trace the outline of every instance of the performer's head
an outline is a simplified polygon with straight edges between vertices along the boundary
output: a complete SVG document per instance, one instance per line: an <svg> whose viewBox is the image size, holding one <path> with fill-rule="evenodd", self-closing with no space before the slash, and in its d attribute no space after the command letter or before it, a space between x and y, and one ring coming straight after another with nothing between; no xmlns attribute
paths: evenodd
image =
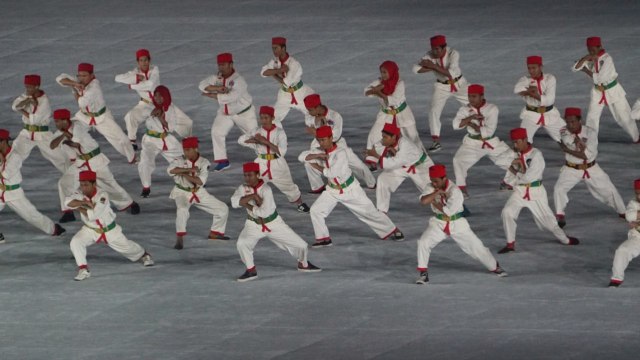
<svg viewBox="0 0 640 360"><path fill-rule="evenodd" d="M446 167L442 164L435 164L429 168L429 175L431 182L432 186L436 189L445 189L447 180Z"/></svg>
<svg viewBox="0 0 640 360"><path fill-rule="evenodd" d="M3 154L7 153L10 147L10 143L11 139L9 131L5 129L0 129L0 150Z"/></svg>
<svg viewBox="0 0 640 360"><path fill-rule="evenodd" d="M148 72L150 65L150 63L151 59L149 50L145 49L140 49L136 51L136 59L139 69L143 72Z"/></svg>
<svg viewBox="0 0 640 360"><path fill-rule="evenodd" d="M332 127L324 125L316 129L316 139L319 144L321 149L326 151L331 149L334 146L333 139Z"/></svg>
<svg viewBox="0 0 640 360"><path fill-rule="evenodd" d="M226 78L232 74L234 70L233 63L233 57L231 53L222 53L217 55L217 60L218 70L220 74L221 75Z"/></svg>
<svg viewBox="0 0 640 360"><path fill-rule="evenodd" d="M311 116L316 116L323 115L325 109L321 102L321 98L319 94L312 94L304 97L304 103L307 110Z"/></svg>
<svg viewBox="0 0 640 360"><path fill-rule="evenodd" d="M287 39L283 37L273 37L272 40L272 51L275 57L280 59L281 58L285 57L287 53L287 46L286 48Z"/></svg>
<svg viewBox="0 0 640 360"><path fill-rule="evenodd" d="M576 134L580 132L582 126L581 121L581 109L579 108L569 107L565 109L564 118L566 125L567 130L572 133Z"/></svg>
<svg viewBox="0 0 640 360"><path fill-rule="evenodd" d="M634 189L637 201L640 201L640 179L636 179L634 182Z"/></svg>
<svg viewBox="0 0 640 360"><path fill-rule="evenodd" d="M601 38L599 37L590 37L586 39L586 43L587 49L589 54L593 56L598 55L602 49L602 45Z"/></svg>
<svg viewBox="0 0 640 360"><path fill-rule="evenodd" d="M159 85L154 89L153 103L156 108L160 108L164 111L168 111L169 107L171 106L172 100L171 92L167 87L163 85Z"/></svg>
<svg viewBox="0 0 640 360"><path fill-rule="evenodd" d="M436 35L430 38L431 53L433 57L438 58L442 57L445 54L447 45L446 41L446 37L443 35Z"/></svg>
<svg viewBox="0 0 640 360"><path fill-rule="evenodd" d="M79 171L79 177L80 189L83 194L84 195L89 197L95 194L96 190L96 178L97 176L95 172L89 170Z"/></svg>
<svg viewBox="0 0 640 360"><path fill-rule="evenodd" d="M483 85L477 84L470 84L467 89L468 95L469 104L474 107L478 108L482 106L485 101L484 92L485 90Z"/></svg>
<svg viewBox="0 0 640 360"><path fill-rule="evenodd" d="M269 131L272 127L274 118L274 108L270 106L261 106L259 112L259 121L261 126Z"/></svg>
<svg viewBox="0 0 640 360"><path fill-rule="evenodd" d="M198 141L198 137L187 137L182 140L183 151L185 158L193 162L197 160L199 156Z"/></svg>
<svg viewBox="0 0 640 360"><path fill-rule="evenodd" d="M54 110L53 115L53 116L55 123L57 129L63 131L68 129L71 124L71 114L69 110L64 108L60 109L58 109Z"/></svg>
<svg viewBox="0 0 640 360"><path fill-rule="evenodd" d="M94 67L92 64L88 63L80 63L78 66L77 72L77 76L78 82L82 84L83 85L87 85L95 78L94 73Z"/></svg>
<svg viewBox="0 0 640 360"><path fill-rule="evenodd" d="M248 162L243 164L243 172L244 180L246 184L253 187L257 185L260 180L260 168L258 163L252 162Z"/></svg>
<svg viewBox="0 0 640 360"><path fill-rule="evenodd" d="M399 77L399 68L397 64L393 61L387 60L382 63L379 68L380 72L380 77L381 81L391 80L396 82Z"/></svg>
<svg viewBox="0 0 640 360"><path fill-rule="evenodd" d="M540 56L534 55L536 56L528 56L526 61L529 74L532 78L539 78L542 74L543 61L541 56Z"/></svg>
<svg viewBox="0 0 640 360"><path fill-rule="evenodd" d="M526 128L515 128L510 131L510 137L513 143L515 151L519 152L523 152L527 150L529 146Z"/></svg>
<svg viewBox="0 0 640 360"><path fill-rule="evenodd" d="M400 136L401 131L395 124L391 123L385 123L382 132L382 138L381 143L386 147L393 146L397 143Z"/></svg>
<svg viewBox="0 0 640 360"><path fill-rule="evenodd" d="M29 75L25 75L24 80L25 91L26 95L30 96L34 96L38 94L40 91L41 79L40 75L35 74L31 74Z"/></svg>

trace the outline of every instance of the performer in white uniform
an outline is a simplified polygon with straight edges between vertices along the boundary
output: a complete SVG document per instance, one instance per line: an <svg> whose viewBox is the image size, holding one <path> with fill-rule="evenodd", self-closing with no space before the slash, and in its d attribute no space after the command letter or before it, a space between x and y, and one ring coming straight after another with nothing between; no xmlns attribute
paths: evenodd
<svg viewBox="0 0 640 360"><path fill-rule="evenodd" d="M78 72L77 77L63 73L55 79L61 86L71 87L74 96L78 103L79 110L74 116L74 120L77 120L90 127L96 128L118 152L127 158L128 162L132 164L136 162L135 152L130 142L127 137L119 126L115 121L111 112L106 105L99 81L93 73L94 69L93 65L88 63L82 63L78 65Z"/></svg>
<svg viewBox="0 0 640 360"><path fill-rule="evenodd" d="M331 109L322 103L320 95L316 94L311 94L304 98L305 107L310 114L305 118L306 132L313 137L310 147L311 150L316 149L320 146L315 138L316 129L321 126L327 126L331 127L334 138L334 142L341 148L345 149L348 157L349 167L354 174L360 181L364 182L369 189L374 189L376 185L376 180L371 171L347 144L342 134L343 124L343 118L338 112ZM324 182L322 178L322 174L316 169L312 167L309 163L305 162L305 168L311 187L310 193L318 194L325 190Z"/></svg>
<svg viewBox="0 0 640 360"><path fill-rule="evenodd" d="M54 134L54 138L49 146L53 149L62 147L72 163L59 180L58 184L61 206L64 213L61 221L67 222L76 220L71 209L66 206L66 198L78 188L78 173L83 170L90 170L96 172L98 185L102 190L108 193L118 211L130 210L133 215L139 214L140 210L139 204L134 201L125 189L120 186L109 169L109 159L103 154L96 140L91 137L88 127L79 121L71 121L69 109L56 109L54 113L54 119L58 131Z"/></svg>
<svg viewBox="0 0 640 360"><path fill-rule="evenodd" d="M429 281L428 274L428 267L431 250L446 238L451 237L464 252L481 263L490 271L502 277L507 276L506 272L502 269L489 250L471 229L468 222L463 216L463 195L455 184L446 177L446 167L440 163L429 167L428 172L431 183L427 184L419 198L422 205L430 205L435 215L429 219L428 226L417 242L418 248L417 252L419 277L416 281L417 284L425 284Z"/></svg>
<svg viewBox="0 0 640 360"><path fill-rule="evenodd" d="M21 169L24 158L12 148L9 142L11 139L9 131L4 129L0 129L0 213L7 206L27 222L36 227L45 233L54 236L58 236L66 231L58 224L54 224L52 220L40 213L30 201L26 197L21 186L22 178Z"/></svg>
<svg viewBox="0 0 640 360"><path fill-rule="evenodd" d="M385 123L392 123L398 126L401 130L402 135L414 143L420 148L424 148L420 139L416 128L415 119L410 107L406 104L404 81L400 79L398 65L392 61L385 61L379 66L381 77L365 88L364 95L368 97L377 97L381 107L377 115L376 120L369 133L367 143L367 150L372 149L374 145L381 140L381 132ZM372 171L377 169L377 159L373 157L367 157L366 161Z"/></svg>
<svg viewBox="0 0 640 360"><path fill-rule="evenodd" d="M499 111L497 106L486 102L484 95L484 86L477 84L472 84L467 88L469 103L461 107L453 120L453 126L454 130L466 129L467 133L453 159L453 166L457 185L465 196L468 197L466 178L469 169L481 159L486 156L501 169L506 170L510 165L513 158L513 152L508 145L495 136L498 120Z"/></svg>
<svg viewBox="0 0 640 360"><path fill-rule="evenodd" d="M295 204L298 211L308 213L309 209L308 205L302 201L301 193L298 187L294 182L288 165L285 156L288 147L287 138L285 131L274 124L274 108L269 106L262 106L259 111L260 117L260 126L239 138L238 143L255 151L257 157L255 161L261 168L260 175L265 181L273 183L281 192L287 196L289 202Z"/></svg>
<svg viewBox="0 0 640 360"><path fill-rule="evenodd" d="M153 96L153 92L160 84L160 78L158 66L151 65L151 59L150 52L146 49L140 49L136 51L137 67L127 73L116 75L115 81L127 85L131 89L136 91L140 98L138 104L125 115L125 120L128 136L135 150L137 150L137 133L140 126L154 109ZM182 137L186 137L191 135L192 125L192 120L173 103L173 107L176 114L176 121L175 129L176 133Z"/></svg>
<svg viewBox="0 0 640 360"><path fill-rule="evenodd" d="M322 126L316 130L316 135L320 148L313 151L306 151L301 153L299 160L311 162L313 167L322 172L327 179L327 190L322 193L312 206L310 212L315 234L316 242L311 246L316 247L332 246L332 241L326 223L326 219L338 203L342 203L360 220L370 227L380 238L385 239L390 237L398 242L404 240L404 236L386 214L377 210L349 169L346 150L337 146L333 141L332 129L328 126Z"/></svg>
<svg viewBox="0 0 640 360"><path fill-rule="evenodd" d="M466 80L462 75L459 65L459 54L455 49L448 48L445 35L437 35L430 38L431 50L424 56L418 64L413 66L413 70L415 74L433 72L436 80L430 106L429 119L428 123L433 143L429 150L431 152L439 151L441 148L440 138L441 130L441 123L440 118L444 107L448 99L453 96L462 105L466 105L468 101L466 92L468 85Z"/></svg>
<svg viewBox="0 0 640 360"><path fill-rule="evenodd" d="M174 248L178 250L183 249L184 236L187 234L186 227L190 215L189 210L192 205L212 215L213 217L208 238L212 240L230 240L224 235L229 211L227 205L206 191L204 187L207 181L210 162L199 154L198 137L189 137L182 140L184 156L176 159L169 165L168 172L174 179L175 185L169 197L176 201L176 243Z"/></svg>
<svg viewBox="0 0 640 360"><path fill-rule="evenodd" d="M211 130L215 166L213 171L221 171L230 167L226 147L226 137L231 130L234 124L245 134L256 128L257 124L255 110L252 104L252 98L248 91L248 86L244 79L234 68L233 57L231 53L222 53L217 56L218 74L210 76L200 82L199 87L203 95L217 101L219 105Z"/></svg>
<svg viewBox="0 0 640 360"><path fill-rule="evenodd" d="M564 117L566 122L566 127L561 130L562 138L560 145L565 154L565 165L561 168L559 176L554 188L554 201L558 225L563 228L566 224L565 209L569 201L568 192L579 182L584 181L590 193L598 200L616 210L620 217L624 218L625 207L622 198L607 174L595 161L598 154L598 138L595 130L581 124L581 108L566 108Z"/></svg>
<svg viewBox="0 0 640 360"><path fill-rule="evenodd" d="M554 215L548 204L547 193L542 183L542 179L545 166L545 162L541 152L529 143L526 129L522 128L511 129L510 136L517 154L508 170L506 181L515 188L502 211L502 219L507 241L507 245L497 253L501 254L515 251L516 230L517 226L516 221L522 208L529 208L539 229L545 229L551 232L563 245L579 245L579 240L573 237L568 237L556 222Z"/></svg>
<svg viewBox="0 0 640 360"><path fill-rule="evenodd" d="M528 141L533 144L533 139L536 132L542 126L551 138L556 142L560 142L560 129L564 127L564 123L561 118L558 109L554 106L556 93L556 77L548 73L543 73L543 61L541 56L529 56L526 60L527 68L529 75L521 77L516 84L514 89L514 93L521 96L525 102L525 106L520 114L521 123L520 126L526 129L529 137Z"/></svg>
<svg viewBox="0 0 640 360"><path fill-rule="evenodd" d="M74 280L81 281L89 278L90 274L86 258L87 248L95 243L103 242L116 251L133 262L140 261L146 266L153 266L154 262L149 254L137 243L128 239L122 232L122 228L115 221L116 216L111 207L108 194L96 185L96 172L85 170L78 173L79 190L65 199L67 206L80 212L84 225L72 239L70 243L70 248L78 267L78 273Z"/></svg>
<svg viewBox="0 0 640 360"><path fill-rule="evenodd" d="M182 149L179 141L173 134L176 128L180 115L173 104L171 94L167 87L160 85L154 91L152 98L154 108L147 116L145 121L146 127L146 132L142 139L142 148L138 165L138 170L143 188L141 196L146 198L150 195L151 177L156 167L156 158L158 154L161 154L169 164L175 159L182 156Z"/></svg>
<svg viewBox="0 0 640 360"><path fill-rule="evenodd" d="M62 174L69 165L63 152L58 149L53 150L49 148L49 144L53 136L49 128L51 116L51 109L49 100L46 94L40 88L42 78L38 75L33 74L24 76L25 92L14 100L11 108L21 116L23 124L23 128L13 142L12 146L13 150L21 154L22 158L26 160L29 156L33 148L37 146L44 158L51 162Z"/></svg>
<svg viewBox="0 0 640 360"><path fill-rule="evenodd" d="M417 147L409 140L402 137L400 129L395 124L385 124L382 131L382 139L379 143L375 144L374 149L368 151L367 155L377 158L379 168L383 170L378 176L376 191L377 209L385 213L388 213L392 193L396 191L406 178L410 178L421 193L423 192L425 187L428 183L428 168L433 165L433 161L424 150Z"/></svg>
<svg viewBox="0 0 640 360"><path fill-rule="evenodd" d="M630 262L640 254L640 179L636 179L634 183L635 196L627 205L625 213L625 218L628 223L629 230L627 240L622 243L616 250L613 262L612 276L608 287L617 287L621 285L624 279L624 273Z"/></svg>
<svg viewBox="0 0 640 360"><path fill-rule="evenodd" d="M261 179L260 173L262 172L260 164L256 163L244 163L243 169L245 184L239 186L231 198L232 208L246 208L247 214L247 219L237 241L237 248L242 261L246 267L246 271L236 280L242 282L257 279L257 271L255 266L253 252L259 240L266 237L281 249L288 251L298 261L297 270L304 272L318 272L322 270L307 261L308 250L308 244L286 224L276 210L276 206L270 186Z"/></svg>
<svg viewBox="0 0 640 360"><path fill-rule="evenodd" d="M275 122L277 126L282 127L282 122L291 109L293 108L301 112L305 116L309 115L302 100L307 96L314 93L313 89L303 83L302 78L303 71L299 62L288 54L287 49L287 39L279 36L272 38L272 51L274 56L261 70L261 77L273 77L278 83L280 87L277 95L277 99L274 106L275 110Z"/></svg>
<svg viewBox="0 0 640 360"><path fill-rule="evenodd" d="M575 72L584 71L592 80L595 86L591 89L590 102L587 116L586 125L598 132L601 114L604 106L608 106L616 122L627 132L634 142L640 142L640 137L638 128L636 123L631 116L631 109L626 97L626 92L619 83L617 73L611 56L602 47L602 43L600 37L588 37L586 43L588 53L575 63L571 70Z"/></svg>

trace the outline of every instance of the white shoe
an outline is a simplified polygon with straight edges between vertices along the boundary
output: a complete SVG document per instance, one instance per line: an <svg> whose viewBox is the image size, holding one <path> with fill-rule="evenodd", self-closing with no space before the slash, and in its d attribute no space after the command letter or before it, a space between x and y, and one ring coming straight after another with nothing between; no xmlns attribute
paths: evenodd
<svg viewBox="0 0 640 360"><path fill-rule="evenodd" d="M155 265L153 260L149 254L145 254L141 259L143 264L143 266L147 267Z"/></svg>
<svg viewBox="0 0 640 360"><path fill-rule="evenodd" d="M81 281L89 278L90 276L90 272L85 268L81 268L83 269L79 269L78 273L74 279L76 281Z"/></svg>

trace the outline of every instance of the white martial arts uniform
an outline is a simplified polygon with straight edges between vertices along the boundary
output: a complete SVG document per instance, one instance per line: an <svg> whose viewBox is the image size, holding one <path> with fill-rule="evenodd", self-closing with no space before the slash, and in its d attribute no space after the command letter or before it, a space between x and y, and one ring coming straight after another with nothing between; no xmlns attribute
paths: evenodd
<svg viewBox="0 0 640 360"><path fill-rule="evenodd" d="M640 254L640 226L632 227L628 232L628 238L617 249L614 256L611 279L621 282L624 280L624 273L630 262ZM637 199L633 199L627 205L625 213L625 218L629 223L638 221L638 211L640 211L640 203Z"/></svg>
<svg viewBox="0 0 640 360"><path fill-rule="evenodd" d="M587 158L586 160L576 157L568 153L565 153L566 164L561 168L559 176L554 188L554 202L557 215L564 215L567 204L569 202L568 193L577 183L584 180L588 190L595 198L616 210L618 214L623 214L625 210L624 203L619 193L611 181L609 177L600 166L596 162L598 151L598 140L596 131L586 126L582 126L578 133L571 133L565 128L561 129L562 142L570 149L575 151L577 147L574 142L577 137L586 145L585 154Z"/></svg>
<svg viewBox="0 0 640 360"><path fill-rule="evenodd" d="M374 97L378 99L381 107L377 115L376 120L369 133L367 141L367 149L373 149L374 144L378 143L382 138L382 131L385 123L392 123L399 127L402 135L416 144L420 149L425 149L419 137L416 126L415 119L410 107L406 104L405 89L405 84L403 80L398 80L395 91L387 97L388 104L385 104L384 100L374 95L368 95L368 97ZM381 84L381 80L376 80L367 86L364 90L365 96L367 91ZM378 159L368 156L366 162L376 163Z"/></svg>
<svg viewBox="0 0 640 360"><path fill-rule="evenodd" d="M376 144L375 148L380 156L378 163L380 168L383 170L378 177L376 191L377 209L385 213L389 212L389 206L391 198L391 194L396 191L406 178L410 178L421 193L423 192L426 185L430 182L429 173L429 167L434 165L433 161L423 150L418 148L409 140L401 136L397 143L390 147L396 151L394 156L389 152L388 148L384 147L381 143Z"/></svg>
<svg viewBox="0 0 640 360"><path fill-rule="evenodd" d="M441 122L440 118L444 107L448 99L453 96L460 104L464 105L468 104L468 96L467 91L468 85L467 81L462 75L459 65L459 54L456 50L446 47L444 56L439 58L433 58L429 52L420 60L427 60L448 70L451 75L451 79L436 71L430 71L434 73L436 80L430 106L429 117L428 123L431 135L434 140L439 140L441 132ZM422 67L419 65L413 65L413 72L417 74Z"/></svg>
<svg viewBox="0 0 640 360"><path fill-rule="evenodd" d="M0 163L0 211L2 211L6 205L27 222L49 235L53 235L55 230L55 225L53 221L39 212L31 202L26 197L21 187L22 177L20 169L24 160L21 154L11 148L5 156L5 160Z"/></svg>
<svg viewBox="0 0 640 360"><path fill-rule="evenodd" d="M508 169L513 159L514 152L507 144L494 135L497 127L499 110L496 105L485 102L479 109L469 105L462 106L458 111L453 121L453 126L454 130L462 130L459 125L463 119L474 114L478 114L484 117L482 121L475 119L471 122L480 126L480 133L468 125L466 128L467 134L463 139L463 141L453 158L453 164L457 187L465 187L468 170L484 156L488 156L492 162L504 170Z"/></svg>
<svg viewBox="0 0 640 360"><path fill-rule="evenodd" d="M429 219L428 226L421 236L417 243L417 247L418 271L422 272L427 271L428 267L431 250L446 238L451 237L464 252L484 265L490 271L496 271L499 265L489 250L476 235L471 229L467 220L462 216L463 208L463 195L459 188L451 180L447 180L445 190L445 194L437 196L435 201L437 201L443 205L442 212L432 205L431 207L435 215ZM434 187L429 183L425 188L420 197L431 194L435 191Z"/></svg>
<svg viewBox="0 0 640 360"><path fill-rule="evenodd" d="M142 139L142 148L138 165L138 170L143 188L150 188L151 184L151 176L156 167L156 158L159 153L170 163L175 159L181 157L183 153L181 144L172 133L176 128L178 117L174 105L170 105L167 111L162 115L167 123L166 129L160 120L149 113L145 121L147 129Z"/></svg>
<svg viewBox="0 0 640 360"><path fill-rule="evenodd" d="M211 130L211 135L213 147L214 161L219 162L228 161L226 146L226 137L231 130L234 124L239 127L242 132L246 134L258 126L255 110L252 104L252 98L248 91L248 86L244 79L236 70L227 78L217 75L210 76L200 82L199 87L200 91L207 93L205 89L209 85L220 86L224 86L228 89L228 93L217 93L217 99L219 106Z"/></svg>
<svg viewBox="0 0 640 360"><path fill-rule="evenodd" d="M96 128L119 153L126 157L128 162L133 163L135 160L135 154L132 145L127 137L115 120L111 112L106 106L99 79L95 78L85 86L84 90L79 92L78 102L79 110L72 118L77 120L90 127ZM55 79L61 86L65 86L60 82L64 79L68 79L73 81L77 81L77 77L67 74L61 74Z"/></svg>
<svg viewBox="0 0 640 360"><path fill-rule="evenodd" d="M68 204L71 200L90 201L94 204L94 209L87 209L87 215L81 214L81 218L84 224L80 230L71 238L70 247L78 267L87 268L86 249L95 243L103 242L111 248L133 262L140 260L145 254L145 250L137 243L128 239L123 233L121 227L115 221L116 216L111 208L108 193L98 188L96 192L92 197L88 197L79 192L74 193L65 199L65 205L70 208Z"/></svg>
<svg viewBox="0 0 640 360"><path fill-rule="evenodd" d="M138 104L125 115L125 120L128 136L131 142L135 142L137 138L137 130L154 108L153 99L154 90L160 85L160 78L158 66L151 65L147 72L143 72L137 67L127 73L116 75L115 81L129 86L129 88L136 91L140 98ZM175 131L182 137L187 137L191 135L192 127L192 119L182 112L178 107L173 104L176 114L176 122ZM138 75L142 76L144 80L138 81Z"/></svg>
<svg viewBox="0 0 640 360"><path fill-rule="evenodd" d="M243 262L248 270L255 267L253 252L255 247L260 239L266 237L274 243L279 248L288 252L306 267L307 265L308 244L288 226L277 212L271 188L261 180L255 187L244 185L239 186L231 198L231 204L233 208L240 208L240 199L244 196L256 194L262 199L262 203L259 207L253 200L249 202L253 207L252 210L247 209L247 219L237 241L237 249Z"/></svg>
<svg viewBox="0 0 640 360"><path fill-rule="evenodd" d="M37 104L33 105L29 105L25 108L18 109L16 106L29 97L25 94L21 95L13 101L12 109L21 115L23 123L23 128L18 135L13 141L13 150L21 154L22 158L26 160L29 156L33 148L37 146L44 158L51 162L62 174L69 165L64 153L59 149L51 149L49 145L53 137L52 133L49 129L51 114L52 113L49 100L46 94L41 91L41 95L34 98ZM26 111L29 115L25 116L20 110Z"/></svg>
<svg viewBox="0 0 640 360"><path fill-rule="evenodd" d="M58 183L62 211L70 210L66 205L65 198L71 195L79 186L78 176L80 171L90 170L96 173L98 187L110 195L111 200L118 210L122 211L127 209L133 204L133 200L126 190L120 186L109 169L109 159L102 153L98 144L89 133L89 128L81 122L77 121L72 121L71 126L65 131L72 135L71 141L80 144L80 149L71 148L61 142L59 146L65 148L72 164L62 176ZM54 134L54 138L60 136L64 133L59 130Z"/></svg>
<svg viewBox="0 0 640 360"><path fill-rule="evenodd" d="M253 161L259 164L261 178L274 184L287 198L289 202L295 203L301 199L301 193L298 187L293 181L289 167L285 158L287 150L287 137L285 131L274 124L269 131L263 127L258 127L247 134L240 136L238 143L243 146L253 149L258 157ZM244 142L257 134L259 134L278 147L280 154L274 153L270 147L260 144L248 143Z"/></svg>
<svg viewBox="0 0 640 360"><path fill-rule="evenodd" d="M322 126L328 126L332 128L333 140L339 147L345 149L348 157L349 167L357 178L365 183L369 188L373 188L376 184L376 180L374 176L366 165L354 152L347 144L343 136L342 138L343 118L339 113L331 109L327 108L326 114L316 117L309 115L305 116L305 125L308 127L318 128ZM325 184L322 178L321 172L314 168L307 162L302 159L309 180L312 191L316 191L322 188ZM319 149L319 144L315 136L310 145L310 150Z"/></svg>
<svg viewBox="0 0 640 360"><path fill-rule="evenodd" d="M280 69L283 64L287 66L289 71L285 75L283 79L283 83L279 83L279 89L276 102L274 105L275 124L282 128L282 122L292 107L301 112L305 117L309 114L304 104L304 100L307 96L315 93L313 89L303 83L302 78L303 71L299 62L291 56L287 54L286 60L282 61L276 58L272 58L261 70L261 77L268 77L262 74L267 70Z"/></svg>
<svg viewBox="0 0 640 360"><path fill-rule="evenodd" d="M593 73L592 78L594 86L591 90L589 107L586 121L586 125L598 132L601 114L604 106L608 106L615 120L630 136L635 143L639 140L639 131L636 123L631 117L631 109L626 97L626 92L618 81L618 76L611 56L607 53L603 51L596 62L590 61L584 62L580 68L576 68L579 62L576 62L572 68L573 73L580 71L584 68L589 70Z"/></svg>
<svg viewBox="0 0 640 360"><path fill-rule="evenodd" d="M508 243L514 243L516 239L516 230L517 226L516 221L522 208L526 207L530 210L539 229L545 229L549 231L563 244L569 244L570 240L564 232L558 225L555 217L549 206L546 189L542 183L543 174L545 166L545 162L541 152L537 149L532 147L524 153L518 153L518 155L525 164L525 173L519 172L515 175L509 171L506 178L507 183L513 186L513 193L507 201L501 213L506 238Z"/></svg>
<svg viewBox="0 0 640 360"><path fill-rule="evenodd" d="M551 74L542 74L538 80L528 76L521 77L514 87L514 93L518 95L521 92L526 91L532 86L537 88L540 95L540 100L527 96L522 97L526 104L520 114L521 123L519 127L526 128L529 142L533 144L533 139L536 132L542 126L555 142L560 142L560 131L565 125L557 108L554 106L556 93L556 78Z"/></svg>
<svg viewBox="0 0 640 360"><path fill-rule="evenodd" d="M192 205L208 213L213 215L212 224L210 230L214 234L224 236L229 210L226 204L207 192L204 186L207 181L210 163L206 158L200 156L193 162L187 159L183 156L174 160L169 166L167 171L174 179L175 185L170 194L170 198L175 200L177 209L176 214L176 235L183 236L187 234L186 226L190 215L189 210ZM195 175L201 180L203 185L197 186L192 183L182 176L169 173L176 168L191 168L195 169Z"/></svg>
<svg viewBox="0 0 640 360"><path fill-rule="evenodd" d="M346 207L360 220L369 226L380 238L385 239L397 231L397 228L387 215L377 209L368 197L349 168L346 150L335 145L330 151L317 150L303 152L298 159L304 159L308 155L314 153L326 153L330 156L324 161L315 160L324 167L323 174L327 179L327 188L318 198L311 207L310 213L315 235L317 241L322 241L330 239L329 231L325 220L339 202Z"/></svg>

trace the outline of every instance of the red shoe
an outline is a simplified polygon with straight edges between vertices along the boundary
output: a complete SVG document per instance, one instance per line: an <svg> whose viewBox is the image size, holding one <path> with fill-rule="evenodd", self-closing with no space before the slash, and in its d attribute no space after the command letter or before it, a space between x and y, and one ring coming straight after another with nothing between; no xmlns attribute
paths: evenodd
<svg viewBox="0 0 640 360"><path fill-rule="evenodd" d="M515 251L515 242L508 242L507 245L500 250L499 249L498 254L504 254L506 253Z"/></svg>
<svg viewBox="0 0 640 360"><path fill-rule="evenodd" d="M578 239L574 237L569 237L569 243L566 245L578 245L580 243Z"/></svg>

